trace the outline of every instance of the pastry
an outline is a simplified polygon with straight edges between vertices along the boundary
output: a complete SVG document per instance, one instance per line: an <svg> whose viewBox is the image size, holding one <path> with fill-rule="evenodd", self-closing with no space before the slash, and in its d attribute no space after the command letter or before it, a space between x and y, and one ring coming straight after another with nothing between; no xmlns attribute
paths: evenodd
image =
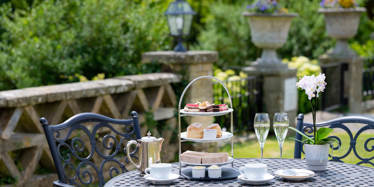
<svg viewBox="0 0 374 187"><path fill-rule="evenodd" d="M222 170L221 167L220 167L216 165L213 165L209 167L208 170L208 177L211 178L220 178L222 174Z"/></svg>
<svg viewBox="0 0 374 187"><path fill-rule="evenodd" d="M212 107L206 111L208 112L219 112L220 111L219 107L220 109L219 105L214 104L210 106Z"/></svg>
<svg viewBox="0 0 374 187"><path fill-rule="evenodd" d="M221 138L222 136L222 132L220 127L219 124L215 123L210 125L205 129L213 129L217 130L217 133L216 138Z"/></svg>
<svg viewBox="0 0 374 187"><path fill-rule="evenodd" d="M200 113L201 112L206 112L213 107L212 106L208 101L207 101L205 101L199 104Z"/></svg>
<svg viewBox="0 0 374 187"><path fill-rule="evenodd" d="M190 125L189 125L187 129L187 138L193 138L202 139L203 137L203 129L202 124L198 123L194 123Z"/></svg>
<svg viewBox="0 0 374 187"><path fill-rule="evenodd" d="M228 110L228 108L226 104L220 104L218 105L219 107L219 111L223 111Z"/></svg>

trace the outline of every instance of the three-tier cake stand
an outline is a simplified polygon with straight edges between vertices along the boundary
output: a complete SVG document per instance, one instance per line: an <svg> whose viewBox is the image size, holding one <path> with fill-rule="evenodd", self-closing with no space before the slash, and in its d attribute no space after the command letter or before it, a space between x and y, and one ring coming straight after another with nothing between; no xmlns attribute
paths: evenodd
<svg viewBox="0 0 374 187"><path fill-rule="evenodd" d="M224 165L231 164L233 168L234 159L233 142L234 127L233 126L233 112L231 96L227 88L224 83L220 80L212 76L201 76L194 79L187 85L183 91L179 100L178 109L178 130L179 152L179 172L181 175L182 165L201 165L208 166L214 164L198 164L186 163L182 163L181 158L182 147L181 146L182 142L189 142L208 143L222 141L231 140L231 158L229 158L228 162L222 163L218 165ZM214 80L222 86L225 90L228 96L230 106L229 106L228 110L216 112L188 112L181 108L182 102L186 92L195 82L202 79L209 79L212 81ZM195 139L187 137L187 132L181 132L181 117L190 116L206 116L210 117L227 115L229 114L231 115L230 120L230 132L222 131L222 138L210 139Z"/></svg>

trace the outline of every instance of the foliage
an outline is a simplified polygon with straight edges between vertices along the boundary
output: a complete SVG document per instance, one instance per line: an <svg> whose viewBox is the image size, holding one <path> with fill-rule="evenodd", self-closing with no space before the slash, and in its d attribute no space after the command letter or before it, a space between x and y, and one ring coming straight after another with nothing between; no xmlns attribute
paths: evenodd
<svg viewBox="0 0 374 187"><path fill-rule="evenodd" d="M195 49L201 49L218 51L220 56L217 65L221 68L227 68L234 66L244 65L245 60L253 60L260 54L260 50L255 47L251 41L250 33L247 21L242 14L245 10L245 3L231 5L220 3L216 3L211 6L211 16L207 18L206 29L202 31L198 39L199 45L192 46ZM230 14L226 13L230 11Z"/></svg>
<svg viewBox="0 0 374 187"><path fill-rule="evenodd" d="M234 98L236 94L237 95L245 95L245 94L247 90L242 87L246 85L246 80L247 76L244 72L240 72L237 74L234 70L230 69L228 69L224 71L218 68L214 70L214 76L218 79L224 82L230 93ZM222 92L222 86L218 84L214 84L214 90L213 92L215 96L215 102L219 104L220 98L225 98L225 103L229 103L227 96L225 95L227 94ZM244 107L246 106L241 106Z"/></svg>
<svg viewBox="0 0 374 187"><path fill-rule="evenodd" d="M108 77L120 75L155 71L157 67L139 64L142 52L153 50L161 50L169 47L169 40L166 19L153 19L162 16L164 8L156 4L146 3L139 4L129 0L87 0L81 1L67 0L63 1L51 0L42 2L27 10L17 9L13 11L9 4L2 5L0 23L2 27L0 33L0 89L7 89L52 84L71 81L67 77L78 74L90 79L101 73Z"/></svg>
<svg viewBox="0 0 374 187"><path fill-rule="evenodd" d="M321 69L319 65L317 60L311 60L308 58L304 56L300 56L298 57L293 57L289 60L287 59L283 59L283 63L289 64L288 65L288 67L291 68L297 69L297 77L300 79L305 76L308 75L318 75L321 71Z"/></svg>
<svg viewBox="0 0 374 187"><path fill-rule="evenodd" d="M214 72L214 76L225 84L231 96L232 101L232 105L235 110L234 118L235 133L241 133L248 132L251 128L252 121L255 113L260 106L256 106L256 93L259 91L251 84L254 84L256 80L248 79L247 75L243 72L236 72L232 69L228 69L225 71L217 68ZM229 104L229 99L224 88L218 83L213 85L214 103L224 103ZM230 121L229 116L224 116L216 119L215 121L226 128L230 128Z"/></svg>
<svg viewBox="0 0 374 187"><path fill-rule="evenodd" d="M361 45L357 42L353 43L351 46L358 54L360 56L365 58L364 65L365 68L369 68L374 67L374 40L370 40L365 44Z"/></svg>
<svg viewBox="0 0 374 187"><path fill-rule="evenodd" d="M0 185L12 184L16 183L17 180L10 176L0 176Z"/></svg>
<svg viewBox="0 0 374 187"><path fill-rule="evenodd" d="M330 133L334 130L333 129L324 127L320 128L317 130L316 131L316 138L313 138L308 136L302 132L293 127L287 127L290 129L303 136L303 143L308 144L315 144L319 145L328 144L333 144L336 140L332 138L329 137Z"/></svg>

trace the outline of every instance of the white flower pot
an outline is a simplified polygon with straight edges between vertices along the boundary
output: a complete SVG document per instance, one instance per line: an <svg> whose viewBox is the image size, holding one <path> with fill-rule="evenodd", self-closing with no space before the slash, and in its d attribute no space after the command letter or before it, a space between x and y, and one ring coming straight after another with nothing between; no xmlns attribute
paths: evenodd
<svg viewBox="0 0 374 187"><path fill-rule="evenodd" d="M363 12L365 12L365 8L358 7L360 8L349 8L345 9L341 8L322 8L318 11L323 14L324 14L325 18L327 34L331 37L337 39L336 46L332 50L329 55L339 57L350 57L356 55L350 48L348 44L348 40L356 35L360 20L360 17Z"/></svg>
<svg viewBox="0 0 374 187"><path fill-rule="evenodd" d="M283 46L283 45L287 40L289 29L293 18L297 16L297 14L270 14L248 13L246 12L242 14L247 17L250 25L252 42L258 47L262 49L262 54L261 58L256 61L253 65L259 68L268 68L272 69L274 68L287 69L287 65L283 64L279 58L277 57L276 50L277 49Z"/></svg>
<svg viewBox="0 0 374 187"><path fill-rule="evenodd" d="M322 171L326 170L328 161L329 148L329 144L321 145L308 144L304 144L304 148L305 156L308 168L311 170L316 171Z"/></svg>

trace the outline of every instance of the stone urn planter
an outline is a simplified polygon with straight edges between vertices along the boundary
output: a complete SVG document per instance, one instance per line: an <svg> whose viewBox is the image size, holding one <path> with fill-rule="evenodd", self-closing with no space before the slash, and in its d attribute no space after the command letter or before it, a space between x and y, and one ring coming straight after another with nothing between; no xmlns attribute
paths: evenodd
<svg viewBox="0 0 374 187"><path fill-rule="evenodd" d="M310 170L317 171L323 171L327 169L328 158L329 150L329 144L321 145L308 144L304 144L305 160L306 158L307 165Z"/></svg>
<svg viewBox="0 0 374 187"><path fill-rule="evenodd" d="M247 17L250 25L252 41L255 45L257 47L262 49L262 54L260 58L252 65L260 69L287 69L287 65L282 63L282 61L277 57L276 49L282 47L287 40L289 29L293 18L297 16L297 14L270 14L250 13L246 12L242 14Z"/></svg>
<svg viewBox="0 0 374 187"><path fill-rule="evenodd" d="M318 11L323 14L324 14L325 18L327 34L331 37L337 39L336 46L328 54L329 56L338 57L351 57L356 54L350 49L348 42L348 38L349 39L356 35L360 20L360 17L363 12L365 12L365 8L345 8L347 9L339 8L322 8Z"/></svg>

